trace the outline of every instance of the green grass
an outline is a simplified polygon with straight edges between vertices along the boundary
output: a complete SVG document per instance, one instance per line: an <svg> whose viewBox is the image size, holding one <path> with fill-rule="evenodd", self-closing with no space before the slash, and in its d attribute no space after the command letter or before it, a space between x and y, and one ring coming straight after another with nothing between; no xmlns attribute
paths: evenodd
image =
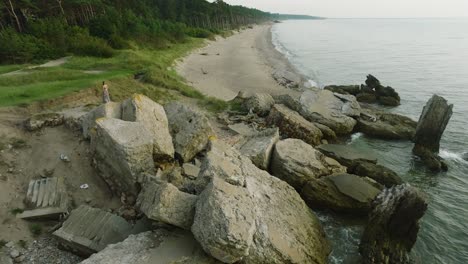
<svg viewBox="0 0 468 264"><path fill-rule="evenodd" d="M10 213L14 215L16 215L24 212L24 210L20 208L14 208L10 210Z"/></svg>
<svg viewBox="0 0 468 264"><path fill-rule="evenodd" d="M0 74L4 74L10 72L16 71L27 67L29 65L0 65Z"/></svg>
<svg viewBox="0 0 468 264"><path fill-rule="evenodd" d="M171 45L168 49L155 49L132 43L130 49L120 51L112 58L79 57L75 56L62 66L50 68L39 68L27 70L27 74L8 76L0 76L0 106L26 105L38 101L55 98L88 88L100 89L100 82L105 81L109 82L111 96L114 101L120 101L135 93L142 93L156 101L161 102L174 99L179 95L197 99L202 106L212 111L219 111L227 107L226 103L217 99L206 97L192 87L185 84L183 80L171 67L176 59L184 56L194 49L202 46L205 40L192 38L185 42ZM0 67L0 72L23 68L24 65L9 65ZM133 79L133 74L143 74L142 82ZM100 71L92 74L84 71Z"/></svg>

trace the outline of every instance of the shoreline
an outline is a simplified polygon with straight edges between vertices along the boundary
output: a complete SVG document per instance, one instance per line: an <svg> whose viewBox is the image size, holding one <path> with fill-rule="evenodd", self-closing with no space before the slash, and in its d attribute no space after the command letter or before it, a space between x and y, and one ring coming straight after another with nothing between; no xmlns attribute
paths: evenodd
<svg viewBox="0 0 468 264"><path fill-rule="evenodd" d="M184 78L186 82L206 95L227 101L233 99L241 90L249 94L258 93L268 93L272 95L283 94L297 94L304 86L306 79L274 45L271 30L273 24L256 25L253 29L248 29L224 39L218 37L216 41L209 42L205 47L195 50L185 57L178 60L175 65L177 73Z"/></svg>

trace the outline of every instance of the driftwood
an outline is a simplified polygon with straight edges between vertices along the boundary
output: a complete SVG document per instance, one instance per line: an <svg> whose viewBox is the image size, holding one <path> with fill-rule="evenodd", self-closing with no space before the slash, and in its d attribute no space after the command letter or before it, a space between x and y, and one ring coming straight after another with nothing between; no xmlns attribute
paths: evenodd
<svg viewBox="0 0 468 264"><path fill-rule="evenodd" d="M372 264L411 263L409 254L416 241L419 228L419 220L424 214L427 208L427 204L423 195L416 189L408 184L404 184L385 190L377 196L373 203L373 207L369 217L369 221L363 235L359 249L363 259L363 264Z"/></svg>

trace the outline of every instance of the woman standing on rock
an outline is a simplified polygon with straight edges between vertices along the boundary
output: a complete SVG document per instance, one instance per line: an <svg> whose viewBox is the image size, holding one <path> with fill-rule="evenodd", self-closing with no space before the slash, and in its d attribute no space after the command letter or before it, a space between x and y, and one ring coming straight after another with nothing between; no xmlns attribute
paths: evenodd
<svg viewBox="0 0 468 264"><path fill-rule="evenodd" d="M111 101L110 98L108 87L108 86L105 82L104 80L103 83L102 87L103 91L103 103L107 103Z"/></svg>

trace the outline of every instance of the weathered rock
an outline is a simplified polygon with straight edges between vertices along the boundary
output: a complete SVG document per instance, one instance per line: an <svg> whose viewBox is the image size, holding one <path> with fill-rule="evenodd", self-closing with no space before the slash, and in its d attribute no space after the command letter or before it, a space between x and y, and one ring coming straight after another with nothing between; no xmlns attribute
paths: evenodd
<svg viewBox="0 0 468 264"><path fill-rule="evenodd" d="M131 235L123 241L106 247L105 249L85 260L80 264L166 264L170 263L185 264L220 264L222 263L212 258L206 254L194 238L190 232L179 230L168 231L163 229L159 229L146 232L135 235Z"/></svg>
<svg viewBox="0 0 468 264"><path fill-rule="evenodd" d="M253 236L255 229L255 206L252 198L247 189L229 184L223 180L215 177L201 194L196 205L196 209L195 220L191 230L197 240L205 250L212 256L225 263L233 263L241 260L249 254L249 249L253 241Z"/></svg>
<svg viewBox="0 0 468 264"><path fill-rule="evenodd" d="M257 93L252 96L246 99L243 103L243 107L247 111L251 111L254 113L258 114L260 116L265 116L269 113L271 108L274 104L275 102L273 98L270 94L264 93Z"/></svg>
<svg viewBox="0 0 468 264"><path fill-rule="evenodd" d="M110 103L103 104L96 108L91 111L84 116L82 120L82 127L83 137L87 139L91 137L90 131L94 128L96 124L96 120L102 118L109 118L122 119L122 110L121 103L109 102Z"/></svg>
<svg viewBox="0 0 468 264"><path fill-rule="evenodd" d="M372 180L349 174L337 174L316 179L312 179L307 182L302 190L301 195L308 205L312 208L332 210L338 212L354 214L366 214L371 208L371 201L382 191L372 182Z"/></svg>
<svg viewBox="0 0 468 264"><path fill-rule="evenodd" d="M276 104L272 108L268 117L266 120L269 126L274 126L278 127L280 131L282 136L286 138L295 138L300 139L314 146L320 144L323 135L322 131L313 124L305 119L298 113L290 109L285 106L280 104Z"/></svg>
<svg viewBox="0 0 468 264"><path fill-rule="evenodd" d="M355 95L356 96L359 92L360 94L361 87L358 85L327 85L329 86L325 86L324 89L327 90L334 92L334 93L347 94Z"/></svg>
<svg viewBox="0 0 468 264"><path fill-rule="evenodd" d="M280 95L275 95L274 97L276 105L277 104L281 104L286 106L292 110L299 112L301 109L301 105L299 99L301 97L297 96L294 96L290 94L284 94Z"/></svg>
<svg viewBox="0 0 468 264"><path fill-rule="evenodd" d="M175 148L176 153L183 162L187 162L193 159L197 153L203 150L206 146L210 137L215 135L215 134L207 118L201 113L190 108L189 107L178 102L173 102L165 106L166 113L169 121L169 126Z"/></svg>
<svg viewBox="0 0 468 264"><path fill-rule="evenodd" d="M453 105L448 105L447 101L442 97L433 94L433 96L424 107L417 126L414 138L415 145L413 149L414 154L422 158L423 162L433 171L447 170L447 165L441 161L441 158L435 153L439 153L440 144L440 140L451 117L453 112Z"/></svg>
<svg viewBox="0 0 468 264"><path fill-rule="evenodd" d="M228 125L228 128L238 134L244 136L251 136L255 135L258 131L256 129L249 125L245 123L235 123L237 124Z"/></svg>
<svg viewBox="0 0 468 264"><path fill-rule="evenodd" d="M353 118L346 115L347 111L343 112L344 103L331 92L326 90L307 90L301 95L300 100L301 107L300 114L310 121L319 123L328 126L338 134L342 135L351 133L356 123L356 122Z"/></svg>
<svg viewBox="0 0 468 264"><path fill-rule="evenodd" d="M398 176L399 175L392 170L381 165L376 164L368 162L359 162L348 168L348 172L357 175L361 176L368 177L385 186L389 188L395 185L398 185L403 183L402 179Z"/></svg>
<svg viewBox="0 0 468 264"><path fill-rule="evenodd" d="M270 170L271 174L287 182L297 190L300 191L305 183L311 179L316 179L322 176L331 174L333 170L337 172L346 172L346 168L340 165L336 162L334 167L329 166L331 162L329 163L325 160L325 156L308 144L301 140L295 139L287 139L278 142L275 147L272 158L271 166Z"/></svg>
<svg viewBox="0 0 468 264"><path fill-rule="evenodd" d="M174 148L171 135L169 131L169 126L167 117L163 107L144 95L136 94L122 103L122 119L126 121L137 122L141 123L152 135L154 147L153 153L155 161L171 160L174 156Z"/></svg>
<svg viewBox="0 0 468 264"><path fill-rule="evenodd" d="M206 178L210 181L215 177L223 179L240 188L246 188L253 201L255 216L255 230L253 242L250 248L248 256L244 257L242 263L252 264L263 263L325 263L330 250L329 244L317 218L308 208L297 192L285 182L270 175L266 172L255 167L250 160L242 156L235 150L218 141L210 142L210 148L206 160L212 156L210 161L203 161L205 168L209 162L211 168ZM212 158L217 155L216 159Z"/></svg>
<svg viewBox="0 0 468 264"><path fill-rule="evenodd" d="M464 160L468 161L468 152L467 152L463 154L462 157Z"/></svg>
<svg viewBox="0 0 468 264"><path fill-rule="evenodd" d="M381 86L381 84L379 80L375 77L373 75L369 74L369 76L368 74L365 82L367 86L373 89L377 88L377 87Z"/></svg>
<svg viewBox="0 0 468 264"><path fill-rule="evenodd" d="M370 93L365 93L363 92L356 95L356 100L359 102L367 103L369 104L373 103L377 103L377 98L374 92Z"/></svg>
<svg viewBox="0 0 468 264"><path fill-rule="evenodd" d="M330 141L336 140L337 137L335 132L331 129L328 126L317 123L313 123L316 127L320 129L323 135L323 138L327 140L332 140Z"/></svg>
<svg viewBox="0 0 468 264"><path fill-rule="evenodd" d="M358 123L355 130L363 133L371 137L385 139L400 139L411 140L413 139L417 123L411 119L407 117L400 115L391 113L379 112L371 112L369 110L358 119ZM371 116L372 118L368 118Z"/></svg>
<svg viewBox="0 0 468 264"><path fill-rule="evenodd" d="M155 173L155 168L153 160L153 137L141 122L128 122L117 119L103 118L96 120L96 129L91 135L91 145L94 152L94 159L95 165L103 178L108 184L114 192L120 195L121 193L128 194L135 196L138 191L136 184L141 174L146 173Z"/></svg>
<svg viewBox="0 0 468 264"><path fill-rule="evenodd" d="M422 194L416 189L406 184L384 190L375 200L373 204L373 208L369 216L369 220L360 243L360 252L363 258L363 263L367 264L380 263L386 264L395 263L412 263L409 254L416 241L419 228L419 220L424 214L427 208L427 204Z"/></svg>
<svg viewBox="0 0 468 264"><path fill-rule="evenodd" d="M287 263L327 263L328 255L330 251L330 245L327 239L318 219L307 206L296 191L293 188L283 181L271 176L267 173L257 169L257 172L246 177L246 187L253 197L257 216L255 223L256 227L253 244L250 248L249 256L246 257L243 262L247 264L274 263L274 264Z"/></svg>
<svg viewBox="0 0 468 264"><path fill-rule="evenodd" d="M179 191L175 186L169 183L150 183L145 185L138 197L137 204L142 212L150 219L159 221L189 230L193 222L195 210L195 204L197 200L197 196Z"/></svg>
<svg viewBox="0 0 468 264"><path fill-rule="evenodd" d="M183 169L183 173L187 176L192 179L196 179L198 176L200 172L200 167L196 165L189 163L184 163L182 167Z"/></svg>
<svg viewBox="0 0 468 264"><path fill-rule="evenodd" d="M34 180L30 181L25 201L26 209L15 217L25 219L58 219L64 214L68 213L69 199L66 190L63 178L43 178L45 179Z"/></svg>
<svg viewBox="0 0 468 264"><path fill-rule="evenodd" d="M400 103L400 98L397 92L391 87L385 87L380 85L380 86L375 87L375 90L378 102L383 105L390 106L398 106Z"/></svg>
<svg viewBox="0 0 468 264"><path fill-rule="evenodd" d="M244 140L236 144L236 146L244 156L248 157L258 168L266 170L270 167L269 166L273 149L276 143L279 139L279 133L277 128L272 129L267 129L256 134L250 137L248 137Z"/></svg>
<svg viewBox="0 0 468 264"><path fill-rule="evenodd" d="M335 97L339 98L343 103L343 105L341 109L341 111L344 115L352 117L359 117L361 112L361 108L354 95L345 95L337 93L334 93Z"/></svg>
<svg viewBox="0 0 468 264"><path fill-rule="evenodd" d="M359 162L368 162L376 164L378 160L368 154L363 153L357 151L351 147L346 145L330 144L324 144L326 145L321 145L316 148L326 155L336 160L345 166L350 167Z"/></svg>
<svg viewBox="0 0 468 264"><path fill-rule="evenodd" d="M59 113L40 113L32 116L24 122L25 128L29 131L35 131L47 126L49 127L53 127L61 125L64 123L64 118L63 114Z"/></svg>
<svg viewBox="0 0 468 264"><path fill-rule="evenodd" d="M76 131L82 133L83 129L82 125L85 117L85 116L89 113L82 108L84 107L78 107L80 108L76 108L66 109L61 112L64 116L64 126L73 131Z"/></svg>
<svg viewBox="0 0 468 264"><path fill-rule="evenodd" d="M63 223L62 227L52 234L60 240L64 247L75 253L85 256L88 256L105 248L107 245L116 243L122 241L130 235L133 231L132 226L122 218L118 216L102 210L83 205L72 211L67 220Z"/></svg>
<svg viewBox="0 0 468 264"><path fill-rule="evenodd" d="M422 113L418 122L414 139L415 145L419 145L424 147L433 152L438 152L440 147L440 140L445 129L452 115L453 105L448 105L447 101L442 97L434 95L427 103L423 109Z"/></svg>
<svg viewBox="0 0 468 264"><path fill-rule="evenodd" d="M217 140L211 140L208 145L208 151L205 158L202 161L201 170L197 182L197 193L200 193L211 181L215 177L219 177L232 185L245 186L245 175L252 172L252 168L249 164L253 165L250 160L231 147Z"/></svg>
<svg viewBox="0 0 468 264"><path fill-rule="evenodd" d="M378 96L377 99L378 103L385 106L396 106L400 105L400 101L399 98L392 97L388 96ZM391 87L386 87L389 88Z"/></svg>

